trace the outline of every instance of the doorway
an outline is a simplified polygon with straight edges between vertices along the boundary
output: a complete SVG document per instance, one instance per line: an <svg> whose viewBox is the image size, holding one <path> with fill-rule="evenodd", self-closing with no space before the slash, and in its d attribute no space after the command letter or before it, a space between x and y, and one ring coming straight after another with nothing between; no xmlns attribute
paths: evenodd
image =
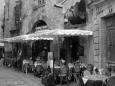
<svg viewBox="0 0 115 86"><path fill-rule="evenodd" d="M50 52L50 41L48 40L38 40L34 42L33 41L32 48L32 56L33 60L34 60L39 56L43 58L43 60L47 61L48 57L47 59L48 55L47 57L49 50ZM43 57L42 53L44 51L45 52Z"/></svg>
<svg viewBox="0 0 115 86"><path fill-rule="evenodd" d="M72 60L68 62L72 62L77 60L81 57L79 56L83 56L84 54L84 47L85 46L81 45L80 41L80 37L78 36L72 36L70 37L64 37L64 40L62 45L63 45L60 50L60 56L64 58L62 59L68 60L66 61L70 60Z"/></svg>
<svg viewBox="0 0 115 86"><path fill-rule="evenodd" d="M106 33L107 43L107 58L108 62L115 62L115 16L112 16L105 19L106 24L106 28L107 34Z"/></svg>

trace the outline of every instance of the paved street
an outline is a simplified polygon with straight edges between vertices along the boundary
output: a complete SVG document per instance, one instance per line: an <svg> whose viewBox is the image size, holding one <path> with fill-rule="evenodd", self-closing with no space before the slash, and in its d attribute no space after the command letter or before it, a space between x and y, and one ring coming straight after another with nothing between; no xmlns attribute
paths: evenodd
<svg viewBox="0 0 115 86"><path fill-rule="evenodd" d="M15 71L15 70L7 68L2 68L4 67L0 68L0 86L43 86L40 81L40 79L33 76L32 75L28 74L27 75L23 73Z"/></svg>

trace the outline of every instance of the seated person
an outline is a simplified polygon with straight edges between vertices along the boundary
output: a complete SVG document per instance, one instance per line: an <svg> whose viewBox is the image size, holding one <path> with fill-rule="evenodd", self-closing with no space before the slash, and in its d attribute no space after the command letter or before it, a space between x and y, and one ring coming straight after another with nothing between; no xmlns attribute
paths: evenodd
<svg viewBox="0 0 115 86"><path fill-rule="evenodd" d="M92 75L93 73L93 65L92 64L88 64L86 71L84 71L84 74L87 73L87 75Z"/></svg>
<svg viewBox="0 0 115 86"><path fill-rule="evenodd" d="M88 64L88 65L85 71L84 72L83 76L86 78L91 79L93 74L93 65L92 64Z"/></svg>
<svg viewBox="0 0 115 86"><path fill-rule="evenodd" d="M29 59L27 58L25 59L23 59L23 65L27 63L29 63Z"/></svg>
<svg viewBox="0 0 115 86"><path fill-rule="evenodd" d="M37 57L35 62L34 63L35 68L37 65L41 65L41 60L39 56L38 59Z"/></svg>
<svg viewBox="0 0 115 86"><path fill-rule="evenodd" d="M99 75L99 71L98 68L94 67L94 73L95 75Z"/></svg>

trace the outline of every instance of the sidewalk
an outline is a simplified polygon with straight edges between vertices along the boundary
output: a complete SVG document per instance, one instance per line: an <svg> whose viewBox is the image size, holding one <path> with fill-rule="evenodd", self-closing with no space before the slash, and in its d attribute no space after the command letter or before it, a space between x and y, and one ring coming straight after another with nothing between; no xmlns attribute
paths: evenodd
<svg viewBox="0 0 115 86"><path fill-rule="evenodd" d="M16 71L12 69L4 67L0 67L0 86L44 86L41 84L41 80L39 78L32 76L34 75L28 74L26 76L26 74L19 72Z"/></svg>

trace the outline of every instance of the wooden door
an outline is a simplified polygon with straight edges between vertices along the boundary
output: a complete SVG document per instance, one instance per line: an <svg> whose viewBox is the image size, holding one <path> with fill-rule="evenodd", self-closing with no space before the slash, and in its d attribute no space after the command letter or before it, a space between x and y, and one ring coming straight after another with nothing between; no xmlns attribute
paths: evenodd
<svg viewBox="0 0 115 86"><path fill-rule="evenodd" d="M106 38L107 36L107 60L110 62L115 62L115 16L111 17L106 20L106 25L107 33Z"/></svg>

